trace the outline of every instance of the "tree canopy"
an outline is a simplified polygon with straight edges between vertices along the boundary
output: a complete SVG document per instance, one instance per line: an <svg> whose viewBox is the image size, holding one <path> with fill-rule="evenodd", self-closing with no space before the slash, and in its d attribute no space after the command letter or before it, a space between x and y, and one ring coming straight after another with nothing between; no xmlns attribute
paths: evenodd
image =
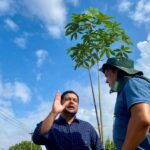
<svg viewBox="0 0 150 150"><path fill-rule="evenodd" d="M89 8L85 13L79 14L72 14L71 18L72 20L66 26L66 33L65 31L66 36L70 36L71 40L75 39L78 43L76 45L68 49L68 53L71 57L72 59L75 63L75 69L79 67L83 67L89 69L99 61L105 56L109 58L112 54L112 56L121 57L128 57L128 53L132 52L131 51L129 47L132 43L129 36L125 33L124 29L120 27L120 23L116 21L114 21L112 16L109 16L101 12L96 8ZM113 45L117 44L117 48Z"/></svg>
<svg viewBox="0 0 150 150"><path fill-rule="evenodd" d="M10 147L9 150L42 150L41 146L37 145L36 145L30 141L23 141L15 145Z"/></svg>

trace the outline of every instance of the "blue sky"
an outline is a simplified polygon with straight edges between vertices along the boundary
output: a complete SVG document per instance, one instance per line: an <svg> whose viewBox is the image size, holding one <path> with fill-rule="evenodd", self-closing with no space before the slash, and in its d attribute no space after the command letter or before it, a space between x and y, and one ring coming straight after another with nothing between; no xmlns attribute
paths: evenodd
<svg viewBox="0 0 150 150"><path fill-rule="evenodd" d="M97 0L64 0L21 0L0 0L0 113L0 125L1 131L0 138L1 139L0 150L7 150L8 147L23 140L29 140L30 138L28 132L33 131L37 123L46 117L46 115L50 112L53 99L56 91L59 90L62 92L68 89L73 89L80 95L80 107L78 115L80 118L91 122L95 127L95 117L88 76L87 71L81 68L76 70L72 69L74 64L66 53L66 50L74 44L64 34L64 27L69 20L72 13L83 13L87 8L92 7L98 8L102 12L108 15L115 17L115 20L121 23L121 27L125 29L126 33L130 36L134 44L132 47L133 53L129 56L135 61L135 65L137 69L143 70L146 75L150 77L150 69L149 65L150 53L150 0L141 0L137 1L133 0L115 0L111 1ZM105 82L104 76L102 74L102 83L101 87L103 92L102 97L104 119L105 138L112 136L113 111L115 100L115 95L109 95L109 89ZM96 72L94 67L92 73L94 84L96 94L97 92ZM8 141L8 137L14 138ZM22 129L24 125L26 129Z"/></svg>

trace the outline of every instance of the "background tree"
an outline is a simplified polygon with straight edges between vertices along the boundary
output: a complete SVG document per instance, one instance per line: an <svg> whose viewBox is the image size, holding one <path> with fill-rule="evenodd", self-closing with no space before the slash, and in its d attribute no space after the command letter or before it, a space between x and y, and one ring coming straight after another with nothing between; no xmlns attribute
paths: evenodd
<svg viewBox="0 0 150 150"><path fill-rule="evenodd" d="M41 146L37 145L36 145L30 141L22 141L22 142L10 147L9 150L42 150Z"/></svg>
<svg viewBox="0 0 150 150"><path fill-rule="evenodd" d="M112 141L108 138L105 142L105 150L117 150L113 141Z"/></svg>
<svg viewBox="0 0 150 150"><path fill-rule="evenodd" d="M74 69L76 69L80 67L82 67L88 70L93 98L95 111L99 134L100 134L102 141L104 140L103 131L102 107L101 104L100 83L99 63L102 59L106 57L109 58L111 55L115 57L128 57L128 53L132 52L128 46L132 44L131 40L130 40L129 36L127 36L124 30L120 27L120 23L113 21L113 17L107 15L100 12L99 11L98 9L94 8L89 8L85 13L79 14L72 14L71 18L71 22L68 23L65 28L66 29L65 34L66 36L70 36L71 41L72 39L76 40L75 46L72 47L67 50L67 52L75 63ZM98 78L98 88L99 110L99 115L98 114L95 96L94 92L92 79L90 69L95 65L97 66ZM99 117L100 115L100 123L99 121Z"/></svg>

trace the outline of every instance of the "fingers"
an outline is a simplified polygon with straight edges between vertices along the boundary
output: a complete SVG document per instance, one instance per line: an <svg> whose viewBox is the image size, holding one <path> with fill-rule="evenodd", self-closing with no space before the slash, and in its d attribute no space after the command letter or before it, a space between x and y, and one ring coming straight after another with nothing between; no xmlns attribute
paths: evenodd
<svg viewBox="0 0 150 150"><path fill-rule="evenodd" d="M61 94L58 90L55 95L54 101L61 101Z"/></svg>
<svg viewBox="0 0 150 150"><path fill-rule="evenodd" d="M63 109L65 109L65 106L66 108L69 103L69 101L67 101L63 103L65 104L62 105Z"/></svg>

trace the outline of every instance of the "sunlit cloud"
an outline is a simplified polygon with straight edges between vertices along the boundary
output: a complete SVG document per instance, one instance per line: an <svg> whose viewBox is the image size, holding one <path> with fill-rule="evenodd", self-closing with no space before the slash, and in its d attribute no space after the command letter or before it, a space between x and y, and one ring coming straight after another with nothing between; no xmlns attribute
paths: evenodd
<svg viewBox="0 0 150 150"><path fill-rule="evenodd" d="M137 2L135 9L135 11L131 11L130 16L133 20L139 23L150 23L150 0L141 0Z"/></svg>
<svg viewBox="0 0 150 150"><path fill-rule="evenodd" d="M14 2L13 0L0 0L0 15L5 15L10 14L11 15L14 9L14 5L15 7Z"/></svg>
<svg viewBox="0 0 150 150"><path fill-rule="evenodd" d="M37 60L37 66L39 67L43 64L45 60L48 56L48 52L46 50L40 49L38 50L37 50L35 54L36 54ZM40 76L39 75L39 77L40 77Z"/></svg>
<svg viewBox="0 0 150 150"><path fill-rule="evenodd" d="M17 31L19 28L17 24L12 20L8 18L4 20L5 23L7 27L13 31Z"/></svg>
<svg viewBox="0 0 150 150"><path fill-rule="evenodd" d="M79 0L67 0L67 2L73 4L71 5L77 6L79 4Z"/></svg>
<svg viewBox="0 0 150 150"><path fill-rule="evenodd" d="M128 0L122 0L124 1L119 1L118 6L119 11L121 11L127 13L128 16L134 21L140 24L150 24L150 0L141 0L132 2Z"/></svg>
<svg viewBox="0 0 150 150"><path fill-rule="evenodd" d="M25 83L19 82L17 81L13 83L9 82L5 82L5 83L1 81L0 82L0 98L9 100L16 99L17 99L25 103L29 101L30 101L31 97L31 92L29 88Z"/></svg>
<svg viewBox="0 0 150 150"><path fill-rule="evenodd" d="M137 61L136 67L140 70L144 72L146 76L148 76L149 78L150 74L150 67L149 63L150 57L150 33L145 41L141 41L137 43L137 46L140 52L140 56L138 60Z"/></svg>
<svg viewBox="0 0 150 150"><path fill-rule="evenodd" d="M45 27L49 33L52 37L57 38L59 38L64 29L64 25L66 20L66 14L67 14L65 5L63 1L63 0L30 0L30 4L27 0L23 0L23 3L25 10L26 8L27 14L30 14L30 18L32 16L36 18L43 23Z"/></svg>
<svg viewBox="0 0 150 150"><path fill-rule="evenodd" d="M133 3L129 0L122 0L119 4L118 6L119 10L119 11L124 12L129 11L132 4Z"/></svg>
<svg viewBox="0 0 150 150"><path fill-rule="evenodd" d="M25 48L26 48L27 41L26 37L17 37L16 39L15 37L14 43L18 45L16 46L20 46L19 47L24 49Z"/></svg>

